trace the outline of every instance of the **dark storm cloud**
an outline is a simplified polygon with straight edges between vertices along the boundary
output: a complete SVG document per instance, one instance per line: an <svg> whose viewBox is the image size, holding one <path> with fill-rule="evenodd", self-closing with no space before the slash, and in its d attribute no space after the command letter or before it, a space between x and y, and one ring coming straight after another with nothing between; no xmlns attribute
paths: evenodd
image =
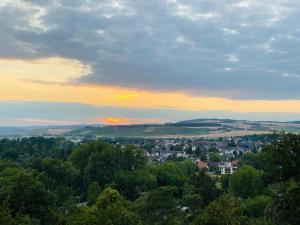
<svg viewBox="0 0 300 225"><path fill-rule="evenodd" d="M197 95L238 98L265 99L300 99L300 71L298 63L300 59L300 27L298 22L300 17L300 3L296 0L285 1L259 0L240 1L236 0L226 1L209 0L195 1L158 0L148 1L137 0L133 1L102 1L84 0L39 1L25 0L0 3L0 53L0 57L35 58L50 56L59 56L79 60L93 67L93 72L74 82L108 84L154 90L182 90Z"/></svg>

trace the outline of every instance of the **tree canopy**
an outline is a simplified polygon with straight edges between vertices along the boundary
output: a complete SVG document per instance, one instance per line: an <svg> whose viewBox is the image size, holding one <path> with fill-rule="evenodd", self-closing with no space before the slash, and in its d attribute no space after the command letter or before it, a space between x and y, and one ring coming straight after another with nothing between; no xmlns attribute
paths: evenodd
<svg viewBox="0 0 300 225"><path fill-rule="evenodd" d="M116 141L110 144L101 140L87 142L75 145L62 138L27 138L16 140L0 139L0 224L7 225L139 225L253 225L300 225L300 178L299 169L300 135L281 133L275 133L268 144L259 152L247 153L239 157L239 168L234 174L214 175L199 170L194 161L182 159L166 160L162 162L148 160L146 156L149 147L148 140L144 141L148 147L144 149L130 144L121 144ZM216 149L210 149L212 155L217 153Z"/></svg>

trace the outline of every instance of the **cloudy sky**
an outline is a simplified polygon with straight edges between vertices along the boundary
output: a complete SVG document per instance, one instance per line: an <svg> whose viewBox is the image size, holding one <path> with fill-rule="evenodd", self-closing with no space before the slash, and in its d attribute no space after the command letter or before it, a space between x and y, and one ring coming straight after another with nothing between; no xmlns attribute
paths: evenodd
<svg viewBox="0 0 300 225"><path fill-rule="evenodd" d="M96 123L118 124L137 123L154 123L195 118L230 118L256 120L300 120L300 0L294 0L147 0L0 0L0 126L21 125Z"/></svg>

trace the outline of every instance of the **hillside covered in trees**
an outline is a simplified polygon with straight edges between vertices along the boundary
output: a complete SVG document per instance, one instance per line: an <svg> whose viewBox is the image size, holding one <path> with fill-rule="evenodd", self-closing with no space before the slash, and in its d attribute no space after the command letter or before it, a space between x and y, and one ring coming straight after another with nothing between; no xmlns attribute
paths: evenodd
<svg viewBox="0 0 300 225"><path fill-rule="evenodd" d="M147 158L144 150L132 145L125 145L109 144L100 140L77 145L60 138L45 138L39 137L16 140L0 139L0 225L7 225L186 225L293 225L300 224L300 135L278 133L273 135L271 144L264 147L260 153L247 153L239 158L239 169L236 173L219 176L215 175L208 175L198 169L192 161L173 158L164 162L151 162Z"/></svg>

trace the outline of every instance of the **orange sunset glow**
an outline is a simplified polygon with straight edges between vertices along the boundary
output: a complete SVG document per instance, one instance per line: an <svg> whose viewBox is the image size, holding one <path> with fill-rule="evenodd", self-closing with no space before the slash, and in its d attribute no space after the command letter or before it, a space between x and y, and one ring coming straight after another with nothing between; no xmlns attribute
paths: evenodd
<svg viewBox="0 0 300 225"><path fill-rule="evenodd" d="M7 84L0 89L0 101L47 101L72 102L102 106L114 106L132 108L163 108L192 110L221 110L237 112L293 112L300 113L300 100L235 100L219 97L210 97L191 95L189 93L181 91L171 92L155 92L147 90L131 89L122 87L112 86L75 84L56 80L59 82L49 82L48 76L40 77L38 81L32 81L32 77L28 76L29 79L23 79L31 71L35 74L42 73L46 74L52 72L47 70L48 65L46 59L44 64L39 63L37 69L30 63L30 71L10 71L12 76L4 76L0 77L0 82ZM5 75L5 63L0 60L0 71L3 69ZM65 63L56 65L62 67L72 68L72 66ZM70 70L79 70L77 73L82 69L76 67Z"/></svg>
<svg viewBox="0 0 300 225"><path fill-rule="evenodd" d="M156 123L163 122L156 119L148 119L130 118L123 118L109 117L107 118L96 118L95 120L104 124L109 125L126 125L135 124L135 125L139 124Z"/></svg>

